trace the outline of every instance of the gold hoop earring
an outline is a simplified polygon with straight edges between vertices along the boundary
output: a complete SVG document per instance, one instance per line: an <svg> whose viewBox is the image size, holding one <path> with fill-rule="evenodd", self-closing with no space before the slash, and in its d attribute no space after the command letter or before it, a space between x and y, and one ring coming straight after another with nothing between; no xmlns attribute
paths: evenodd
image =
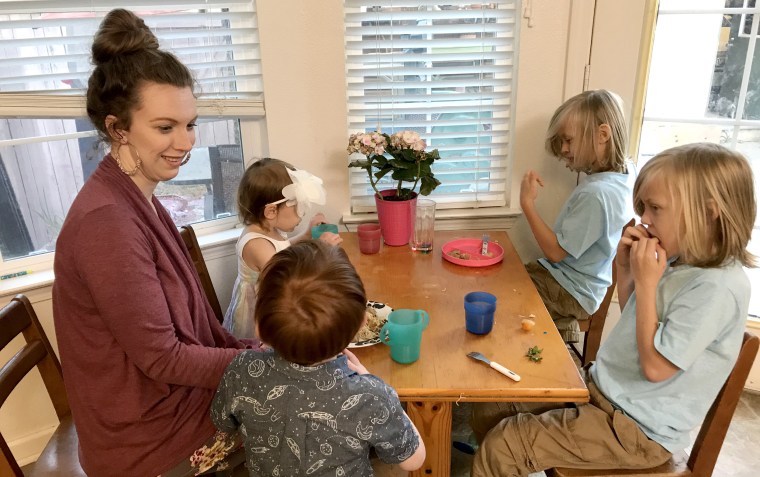
<svg viewBox="0 0 760 477"><path fill-rule="evenodd" d="M114 152L112 148L111 154L116 161L119 168L125 175L130 176L134 176L141 167L142 161L136 148L133 148L135 154L137 158L135 162L136 163L135 167L131 170L127 170L124 166L121 161L120 155L118 153L118 149ZM128 142L127 146L131 146Z"/></svg>
<svg viewBox="0 0 760 477"><path fill-rule="evenodd" d="M191 153L189 152L188 152L183 160L182 162L181 160L180 166L184 165L188 163L191 157Z"/></svg>

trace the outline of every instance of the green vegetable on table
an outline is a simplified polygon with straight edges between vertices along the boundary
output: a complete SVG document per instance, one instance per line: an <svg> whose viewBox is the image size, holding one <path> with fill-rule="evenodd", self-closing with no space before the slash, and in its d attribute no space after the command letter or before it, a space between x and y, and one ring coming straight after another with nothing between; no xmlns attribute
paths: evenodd
<svg viewBox="0 0 760 477"><path fill-rule="evenodd" d="M529 348L527 353L526 354L526 355L531 361L536 362L540 362L543 358L541 354L543 350L538 348L538 346L534 346L530 348Z"/></svg>

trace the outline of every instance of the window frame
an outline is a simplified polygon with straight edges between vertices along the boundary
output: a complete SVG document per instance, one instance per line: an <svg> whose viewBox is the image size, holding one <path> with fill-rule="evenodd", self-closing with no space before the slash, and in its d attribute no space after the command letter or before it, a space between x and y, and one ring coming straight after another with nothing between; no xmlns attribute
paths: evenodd
<svg viewBox="0 0 760 477"><path fill-rule="evenodd" d="M254 157L260 157L264 155L266 137L266 121L262 93L243 93L226 95L212 94L201 96L197 103L199 119L228 119L237 120L239 124L244 167L250 165ZM84 95L72 95L70 90L39 92L0 92L0 118L43 118L70 119L87 118ZM58 2L43 0L34 0L25 2L8 2L0 3L0 13L15 11L22 7L27 11L86 11L92 9L99 11L107 11L122 4L106 0L99 2L73 0L63 9ZM55 251L6 260L0 255L0 276L18 273L48 271L52 269ZM233 216L199 222L192 224L199 238L235 228L239 225L238 217ZM181 8L193 8L212 7L228 3L222 0L210 0L203 2L191 1L181 4ZM0 140L0 146L16 140ZM257 15L255 2L251 1L254 7L252 15Z"/></svg>
<svg viewBox="0 0 760 477"><path fill-rule="evenodd" d="M507 37L509 45L507 63L492 67L497 69L503 67L509 70L505 84L506 92L490 93L507 97L508 104L504 107L493 106L488 109L504 114L503 118L497 116L494 121L503 120L506 125L504 130L490 147L491 152L485 156L492 156L488 161L490 166L483 168L490 171L489 178L471 180L476 184L480 182L499 184L492 189L489 185L486 192L471 192L468 198L463 191L448 193L444 201L438 201L438 219L451 220L478 217L483 217L485 223L497 223L505 218L513 218L519 213L510 207L512 196L512 171L516 121L515 114L517 99L517 71L519 51L520 24L519 3L509 2L500 2L503 6L502 10L493 15L503 15L508 18L512 15L511 21L506 21L500 31ZM375 208L371 201L371 195L355 193L355 189L363 186L362 180L366 175L366 171L358 169L350 169L348 179L350 211L343 215L344 222L351 224L376 217ZM349 22L348 18L350 14L357 15L355 10L360 2L347 0L343 7L346 29L344 35L347 50L350 42L365 41L361 35L372 35L371 29L378 26L367 26L358 37L356 30L362 30L362 26ZM351 96L356 96L361 88L352 89L350 79L361 76L349 73L351 56L346 50L347 106L349 110L349 123L346 130L346 141L351 133L362 132L352 124L352 117L356 119L356 109L352 111ZM377 115L373 116L368 108L363 124L379 123ZM404 89L404 81L390 81L387 89ZM482 133L469 133L462 131L459 137L467 139ZM416 2L405 2L406 7L411 4L431 5L430 1L421 0ZM392 121L384 123L385 131L390 133L388 128L394 126ZM441 108L431 108L426 115L431 116ZM432 87L442 88L444 82L431 83ZM395 112L390 108L391 115L403 113L403 108ZM428 151L437 147L428 140ZM449 113L454 113L464 106L455 106ZM473 64L471 72L482 74ZM393 6L393 2L380 2L380 5ZM442 170L438 169L435 173L437 178L441 177ZM483 194L492 197L489 199L477 198ZM477 142L474 149L486 147ZM435 200L437 191L428 197ZM421 133L423 139L432 132ZM404 76L403 71L393 75ZM426 122L429 127L434 125L430 122ZM476 80L472 86L479 86ZM401 12L407 16L410 12ZM349 35L349 29L355 33ZM479 164L481 160L472 160ZM486 97L488 93L480 93ZM502 81L496 78L492 81Z"/></svg>

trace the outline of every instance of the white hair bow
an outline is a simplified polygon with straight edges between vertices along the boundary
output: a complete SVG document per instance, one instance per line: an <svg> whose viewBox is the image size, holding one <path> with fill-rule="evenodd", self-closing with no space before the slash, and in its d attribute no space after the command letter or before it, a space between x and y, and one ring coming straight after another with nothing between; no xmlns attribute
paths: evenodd
<svg viewBox="0 0 760 477"><path fill-rule="evenodd" d="M299 217L303 217L313 204L320 205L325 205L326 201L326 193L324 189L322 179L304 170L294 170L286 169L291 179L292 183L283 188L282 193L284 198L272 203L274 205L284 202L289 206L296 205L296 211Z"/></svg>

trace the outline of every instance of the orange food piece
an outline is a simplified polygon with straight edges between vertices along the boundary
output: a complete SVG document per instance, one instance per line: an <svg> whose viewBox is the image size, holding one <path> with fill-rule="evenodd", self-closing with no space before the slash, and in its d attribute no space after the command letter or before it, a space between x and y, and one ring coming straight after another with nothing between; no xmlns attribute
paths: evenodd
<svg viewBox="0 0 760 477"><path fill-rule="evenodd" d="M534 328L535 324L535 321L529 318L526 318L521 320L521 326L524 331L530 331Z"/></svg>

